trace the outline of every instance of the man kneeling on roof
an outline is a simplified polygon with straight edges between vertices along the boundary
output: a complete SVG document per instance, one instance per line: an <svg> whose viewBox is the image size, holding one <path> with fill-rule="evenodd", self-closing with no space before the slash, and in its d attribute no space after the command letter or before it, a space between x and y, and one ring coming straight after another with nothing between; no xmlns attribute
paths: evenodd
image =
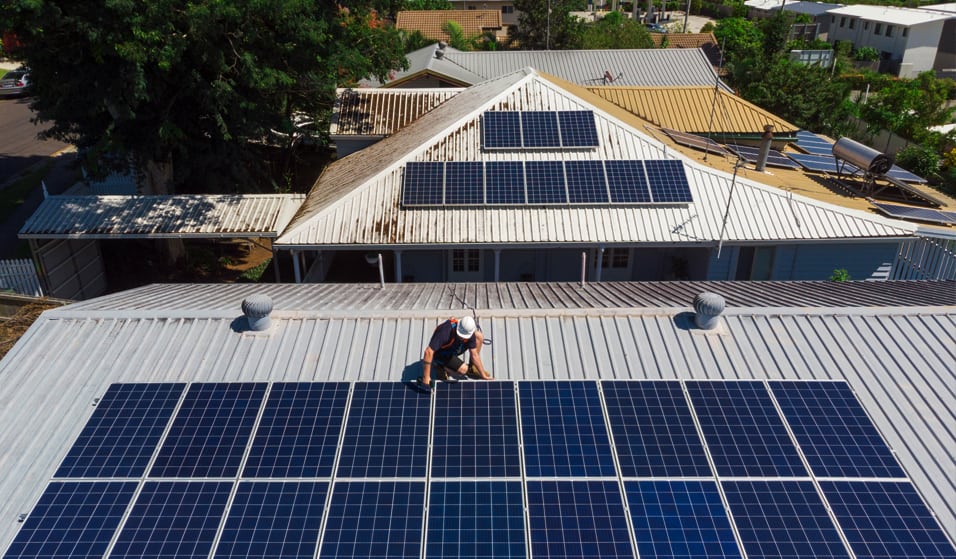
<svg viewBox="0 0 956 559"><path fill-rule="evenodd" d="M465 375L469 369L469 365L460 358L467 349L470 355L470 361L472 368L482 379L489 380L493 378L484 367L480 357L480 350L483 344L484 337L473 318L468 315L459 319L450 319L443 322L436 327L428 345L424 351L422 384L429 387L431 383L431 369L433 364L441 368L445 379L450 379L449 374Z"/></svg>

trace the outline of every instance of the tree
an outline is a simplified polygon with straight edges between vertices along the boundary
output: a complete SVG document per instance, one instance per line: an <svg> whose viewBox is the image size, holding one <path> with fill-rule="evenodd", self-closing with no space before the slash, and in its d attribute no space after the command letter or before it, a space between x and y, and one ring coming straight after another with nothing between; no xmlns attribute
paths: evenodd
<svg viewBox="0 0 956 559"><path fill-rule="evenodd" d="M514 9L520 12L518 25L509 27L510 38L519 44L520 48L529 50L546 49L581 49L584 23L570 14L570 11L582 8L580 0L514 0Z"/></svg>
<svg viewBox="0 0 956 559"><path fill-rule="evenodd" d="M952 80L937 79L931 70L918 75L914 80L904 79L891 81L886 86L875 93L861 109L861 117L868 123L870 133L885 129L922 144L932 139L929 127L949 122L955 109L946 105L947 100L952 96L954 85Z"/></svg>
<svg viewBox="0 0 956 559"><path fill-rule="evenodd" d="M105 167L110 161L131 159L146 172L147 186L161 193L168 186L179 191L231 191L254 188L267 178L261 143L274 130L284 133L286 154L290 152L296 137L291 133L296 114L323 115L329 112L336 87L369 75L381 77L404 61L396 31L387 28L365 1L353 0L346 7L323 0L196 0L186 3L179 0L109 0L6 0L0 18L7 17L25 44L15 55L31 67L35 89L31 104L39 120L53 123L44 135L75 144L86 154L87 161Z"/></svg>
<svg viewBox="0 0 956 559"><path fill-rule="evenodd" d="M734 17L720 20L714 28L714 34L723 51L728 63L736 64L744 60L760 57L763 45L763 34L757 26L744 18Z"/></svg>
<svg viewBox="0 0 956 559"><path fill-rule="evenodd" d="M762 43L764 59L769 59L780 53L784 52L790 33L794 18L792 12L787 12L780 10L776 10L772 16L761 21L759 25L759 28L763 36Z"/></svg>
<svg viewBox="0 0 956 559"><path fill-rule="evenodd" d="M585 25L582 37L582 49L602 49L623 48L627 49L640 48L653 48L654 44L645 26L639 22L631 19L624 18L620 12L609 12L604 18L596 22Z"/></svg>

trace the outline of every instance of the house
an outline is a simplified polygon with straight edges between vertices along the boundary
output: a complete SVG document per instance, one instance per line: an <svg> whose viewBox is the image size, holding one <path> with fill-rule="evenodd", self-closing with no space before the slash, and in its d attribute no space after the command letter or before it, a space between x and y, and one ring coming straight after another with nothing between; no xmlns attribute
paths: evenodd
<svg viewBox="0 0 956 559"><path fill-rule="evenodd" d="M455 22L461 27L463 38L469 38L490 33L499 38L503 39L507 36L502 24L501 12L494 10L413 10L399 11L396 17L395 28L407 31L419 31L425 38L448 42L450 38L445 29L448 22Z"/></svg>
<svg viewBox="0 0 956 559"><path fill-rule="evenodd" d="M793 13L806 15L810 17L815 25L809 28L804 24L794 24L791 34L791 38L802 38L808 40L818 39L827 40L831 18L827 15L828 11L842 7L842 4L836 4L803 0L790 1L782 0L747 0L744 4L748 9L747 18L753 20L757 20L769 18L776 12L782 10Z"/></svg>
<svg viewBox="0 0 956 559"><path fill-rule="evenodd" d="M883 6L854 5L828 11L831 19L828 41L834 44L838 41L850 41L855 48L870 47L880 52L881 62L879 71L890 73L902 78L912 78L923 72L934 71L938 77L956 77L956 11L937 10Z"/></svg>
<svg viewBox="0 0 956 559"><path fill-rule="evenodd" d="M464 10L495 10L500 12L502 24L506 27L517 25L520 12L515 10L512 0L483 0L479 1L471 0L449 0L453 8Z"/></svg>
<svg viewBox="0 0 956 559"><path fill-rule="evenodd" d="M0 549L6 557L47 556L233 556L547 556L550 549L579 550L584 556L653 556L655 549L709 549L709 556L759 556L768 547L785 557L864 556L876 549L892 557L953 557L956 526L953 487L956 411L956 290L952 282L716 282L580 284L559 283L395 285L152 285L44 312L0 364ZM425 395L409 383L420 371L422 350L438 322L473 310L491 343L481 353L497 380L442 383ZM691 304L703 291L721 296L727 305L710 331L696 325L701 313L718 308ZM254 331L239 307L257 311ZM656 463L653 476L637 468Z"/></svg>

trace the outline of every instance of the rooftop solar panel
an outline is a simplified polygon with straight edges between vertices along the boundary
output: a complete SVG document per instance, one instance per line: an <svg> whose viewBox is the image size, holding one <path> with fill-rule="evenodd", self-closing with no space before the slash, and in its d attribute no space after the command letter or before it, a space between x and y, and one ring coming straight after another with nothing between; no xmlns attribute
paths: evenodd
<svg viewBox="0 0 956 559"><path fill-rule="evenodd" d="M771 149L768 153L768 157L766 161L767 165L785 168L791 168L795 169L800 167L780 151ZM734 151L742 158L751 162L757 162L759 158L760 148L751 146L740 146L734 145L729 147Z"/></svg>
<svg viewBox="0 0 956 559"><path fill-rule="evenodd" d="M519 401L524 449L526 474L532 477L573 476L614 476L616 473L596 383L592 381L523 382L519 382Z"/></svg>
<svg viewBox="0 0 956 559"><path fill-rule="evenodd" d="M327 477L331 474L348 395L349 383L274 383L271 390L247 459L243 475L252 478Z"/></svg>
<svg viewBox="0 0 956 559"><path fill-rule="evenodd" d="M675 130L663 128L662 131L674 140L678 144L690 147L707 152L726 156L730 155L730 152L713 140L699 135L686 133Z"/></svg>
<svg viewBox="0 0 956 559"><path fill-rule="evenodd" d="M525 165L525 172L527 192L527 199L529 204L566 204L568 200L562 161L527 161Z"/></svg>
<svg viewBox="0 0 956 559"><path fill-rule="evenodd" d="M430 400L400 383L372 382L373 383L355 383L344 436L342 441L337 476L342 477L422 477L426 475L430 406Z"/></svg>
<svg viewBox="0 0 956 559"><path fill-rule="evenodd" d="M173 557L180 558L207 558L210 552L232 488L232 482L166 481L145 483L122 529L110 554L111 558Z"/></svg>
<svg viewBox="0 0 956 559"><path fill-rule="evenodd" d="M192 385L187 393L150 471L151 477L231 477L236 475L266 390L267 383L198 383Z"/></svg>
<svg viewBox="0 0 956 559"><path fill-rule="evenodd" d="M425 556L469 558L486 557L526 557L523 491L520 481L432 481L429 498L427 540Z"/></svg>
<svg viewBox="0 0 956 559"><path fill-rule="evenodd" d="M443 388L436 394L431 475L437 477L517 477L521 475L517 419L513 382L489 382L485 383L461 383Z"/></svg>
<svg viewBox="0 0 956 559"><path fill-rule="evenodd" d="M801 149L811 154L823 155L828 156L832 155L832 149L833 143L826 139L810 132L801 130L797 132L797 146Z"/></svg>
<svg viewBox="0 0 956 559"><path fill-rule="evenodd" d="M520 148L522 144L520 113L515 111L488 111L483 114L482 121L483 147L490 149Z"/></svg>
<svg viewBox="0 0 956 559"><path fill-rule="evenodd" d="M825 481L820 481L822 490L846 536L857 559L882 558L956 558L956 548L948 539L938 521L923 502L910 482L871 481Z"/></svg>
<svg viewBox="0 0 956 559"><path fill-rule="evenodd" d="M519 161L507 162L485 162L486 198L486 203L490 205L500 204L505 205L522 205L526 203L524 171L524 164Z"/></svg>
<svg viewBox="0 0 956 559"><path fill-rule="evenodd" d="M593 111L557 111L562 148L570 148L598 147L598 139Z"/></svg>
<svg viewBox="0 0 956 559"><path fill-rule="evenodd" d="M824 477L905 477L903 470L848 386L845 382L798 382L770 381L771 389L809 464L814 475Z"/></svg>
<svg viewBox="0 0 956 559"><path fill-rule="evenodd" d="M104 556L115 530L119 525L138 485L138 482L114 482L99 481L95 482L51 482L26 520L6 552L4 558L52 558L68 556L72 558L100 558Z"/></svg>
<svg viewBox="0 0 956 559"><path fill-rule="evenodd" d="M785 480L721 481L722 486L748 558L796 558L801 557L821 559L850 557L820 497L811 481Z"/></svg>
<svg viewBox="0 0 956 559"><path fill-rule="evenodd" d="M56 472L55 477L67 478L124 477L138 477L142 476L186 386L183 382L160 384L114 384L109 387L74 444Z"/></svg>
<svg viewBox="0 0 956 559"><path fill-rule="evenodd" d="M558 126L557 113L553 111L522 111L521 115L523 144L524 148L557 148L561 146Z"/></svg>
<svg viewBox="0 0 956 559"><path fill-rule="evenodd" d="M288 481L284 482L240 482L232 503L219 541L214 556L221 559L270 557L288 559L312 559L315 555L329 482Z"/></svg>
<svg viewBox="0 0 956 559"><path fill-rule="evenodd" d="M644 164L646 169L649 189L654 203L681 203L693 201L683 164L680 160L645 160Z"/></svg>
<svg viewBox="0 0 956 559"><path fill-rule="evenodd" d="M679 381L606 381L601 384L622 475L626 477L680 477L711 476L711 471L690 409Z"/></svg>
<svg viewBox="0 0 956 559"><path fill-rule="evenodd" d="M441 205L443 201L444 179L444 163L438 162L410 162L405 165L403 183L403 205L410 206Z"/></svg>
<svg viewBox="0 0 956 559"><path fill-rule="evenodd" d="M484 203L484 187L483 164L479 162L446 162L445 167L445 205L478 205Z"/></svg>
<svg viewBox="0 0 956 559"><path fill-rule="evenodd" d="M425 504L425 482L385 481L348 481L334 483L325 529L322 537L320 557L341 557L420 558Z"/></svg>
<svg viewBox="0 0 956 559"><path fill-rule="evenodd" d="M644 167L644 162L640 160L610 160L605 162L605 166L609 188L611 203L651 203L651 198Z"/></svg>
<svg viewBox="0 0 956 559"><path fill-rule="evenodd" d="M673 559L689 559L740 558L741 554L715 481L661 481L625 481L625 489L640 558Z"/></svg>
<svg viewBox="0 0 956 559"><path fill-rule="evenodd" d="M811 171L850 175L859 172L859 168L849 163L839 161L831 155L822 155L787 153L786 156L795 161L806 170Z"/></svg>
<svg viewBox="0 0 956 559"><path fill-rule="evenodd" d="M873 202L874 205L883 213L891 217L935 223L950 224L956 224L956 220L951 212L945 212L929 208L922 208Z"/></svg>
<svg viewBox="0 0 956 559"><path fill-rule="evenodd" d="M913 183L926 183L927 180L896 165L893 165L886 175L901 181Z"/></svg>
<svg viewBox="0 0 956 559"><path fill-rule="evenodd" d="M634 555L630 539L630 533L617 481L605 481L591 480L586 481L554 480L540 481L528 480L527 493L531 551L531 556L556 558L567 557L627 557L631 559Z"/></svg>
<svg viewBox="0 0 956 559"><path fill-rule="evenodd" d="M573 204L605 204L609 202L608 188L604 173L604 167L601 160L588 160L586 161L565 161L565 169L569 202Z"/></svg>
<svg viewBox="0 0 956 559"><path fill-rule="evenodd" d="M756 381L723 382L717 381L690 381L686 385L718 475L731 477L776 476L804 476L808 475L797 451L762 382Z"/></svg>

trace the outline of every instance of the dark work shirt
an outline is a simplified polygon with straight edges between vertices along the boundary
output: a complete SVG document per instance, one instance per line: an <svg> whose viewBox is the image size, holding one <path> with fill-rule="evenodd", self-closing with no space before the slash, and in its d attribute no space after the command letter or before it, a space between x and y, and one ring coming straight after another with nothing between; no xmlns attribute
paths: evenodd
<svg viewBox="0 0 956 559"><path fill-rule="evenodd" d="M446 320L437 327L433 334L429 343L429 347L435 352L435 358L440 361L445 361L451 357L461 355L467 350L475 349L477 346L477 336L473 335L470 339L463 340L456 334L457 324L450 320Z"/></svg>

